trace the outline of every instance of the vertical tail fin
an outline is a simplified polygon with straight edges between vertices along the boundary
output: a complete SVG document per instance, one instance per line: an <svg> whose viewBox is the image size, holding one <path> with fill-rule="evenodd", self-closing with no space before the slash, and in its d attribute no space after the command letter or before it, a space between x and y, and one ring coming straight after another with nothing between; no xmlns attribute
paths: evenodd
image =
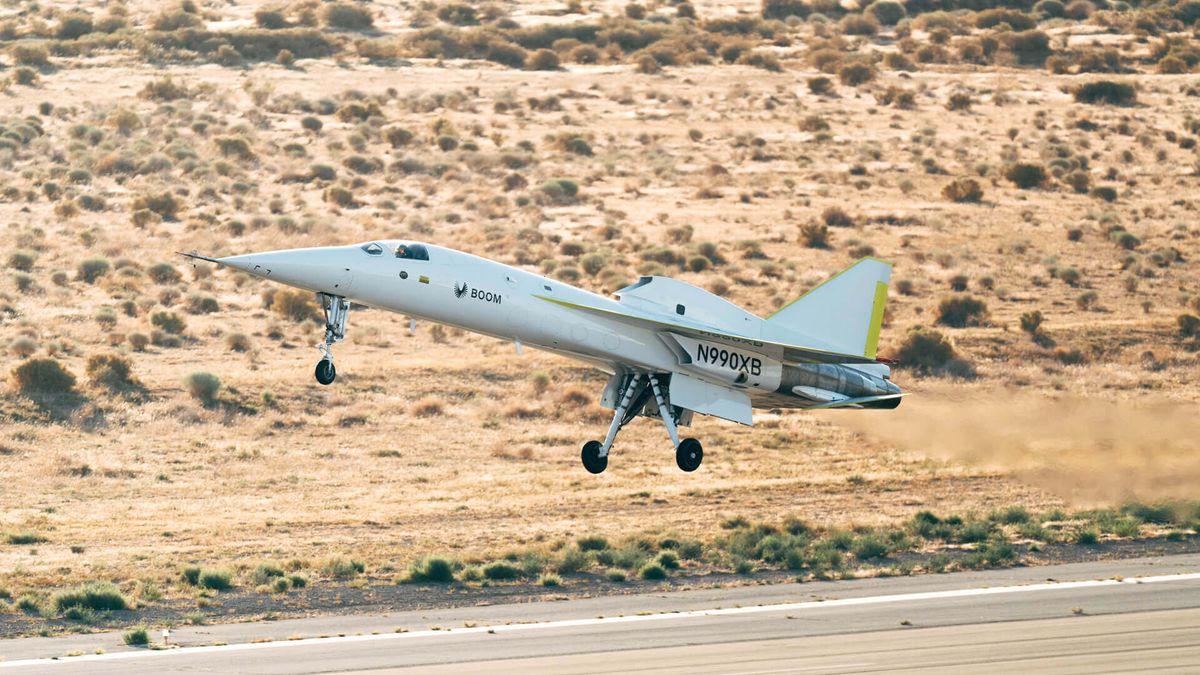
<svg viewBox="0 0 1200 675"><path fill-rule="evenodd" d="M875 358L892 264L868 256L824 282L768 317L764 327L764 337L783 340L789 333L810 337L843 353Z"/></svg>

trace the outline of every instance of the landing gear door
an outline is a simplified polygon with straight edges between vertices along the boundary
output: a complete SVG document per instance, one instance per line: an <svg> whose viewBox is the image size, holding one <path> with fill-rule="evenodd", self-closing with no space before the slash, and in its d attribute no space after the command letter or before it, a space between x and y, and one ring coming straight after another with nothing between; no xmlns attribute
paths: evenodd
<svg viewBox="0 0 1200 675"><path fill-rule="evenodd" d="M670 387L670 398L673 405L689 410L747 425L753 425L752 406L749 396L741 391L709 383L682 373L674 373L671 378Z"/></svg>

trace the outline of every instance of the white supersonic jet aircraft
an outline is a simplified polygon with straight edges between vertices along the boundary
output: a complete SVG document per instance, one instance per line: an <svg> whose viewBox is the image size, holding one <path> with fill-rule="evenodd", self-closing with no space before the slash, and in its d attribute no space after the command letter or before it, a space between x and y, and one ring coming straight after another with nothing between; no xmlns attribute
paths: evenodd
<svg viewBox="0 0 1200 675"><path fill-rule="evenodd" d="M679 469L690 472L700 467L704 450L696 438L679 440L677 426L690 426L694 412L751 426L753 408L896 408L904 394L890 380L890 367L875 357L892 265L866 257L764 319L696 286L669 277L647 276L616 293L616 301L531 272L452 249L410 241L375 241L353 245L284 250L216 258L190 253L181 254L316 293L325 313L325 334L315 378L325 386L335 380L332 345L344 339L351 302L417 317L514 342L519 353L523 344L579 359L611 374L600 403L615 412L604 440L584 443L581 458L588 472L602 473L618 431L638 415L660 418L673 444Z"/></svg>

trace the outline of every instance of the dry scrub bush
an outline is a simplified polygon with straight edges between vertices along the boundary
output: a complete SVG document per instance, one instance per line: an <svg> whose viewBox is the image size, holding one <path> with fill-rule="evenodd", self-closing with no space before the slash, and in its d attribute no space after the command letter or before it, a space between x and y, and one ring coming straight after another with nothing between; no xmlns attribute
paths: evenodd
<svg viewBox="0 0 1200 675"><path fill-rule="evenodd" d="M185 378L184 384L190 396L206 405L213 404L221 387L220 380L217 376L204 372L194 372Z"/></svg>
<svg viewBox="0 0 1200 675"><path fill-rule="evenodd" d="M374 17L369 9L346 2L335 2L325 6L323 13L323 19L326 26L334 28L352 31L363 31L373 27Z"/></svg>
<svg viewBox="0 0 1200 675"><path fill-rule="evenodd" d="M953 346L943 334L937 331L921 328L910 331L898 349L895 356L898 361L898 367L910 369L921 375L935 375L948 374L959 377L969 377L972 372L970 366L958 356Z"/></svg>
<svg viewBox="0 0 1200 675"><path fill-rule="evenodd" d="M143 194L134 199L131 205L131 212L135 213L142 210L146 210L155 214L167 221L177 221L178 212L182 209L182 201L171 192L164 189L164 192Z"/></svg>
<svg viewBox="0 0 1200 675"><path fill-rule="evenodd" d="M1130 83L1101 80L1083 84L1073 90L1072 95L1077 102L1092 104L1105 104L1121 106L1128 106L1137 103L1137 93L1135 87Z"/></svg>
<svg viewBox="0 0 1200 675"><path fill-rule="evenodd" d="M1004 174L1005 178L1021 189L1031 189L1039 187L1046 181L1046 173L1044 168L1040 164L1022 163L1014 163L1006 168Z"/></svg>
<svg viewBox="0 0 1200 675"><path fill-rule="evenodd" d="M939 304L938 308L937 323L944 325L957 328L984 324L987 311L986 305L982 300L966 295L957 295L944 298Z"/></svg>
<svg viewBox="0 0 1200 675"><path fill-rule="evenodd" d="M844 84L850 86L857 86L869 82L875 78L877 74L875 67L871 64L863 61L856 61L841 66L838 70L838 76L840 81Z"/></svg>
<svg viewBox="0 0 1200 675"><path fill-rule="evenodd" d="M173 81L171 76L149 81L139 93L139 97L146 99L160 101L169 101L190 98L190 93L186 86Z"/></svg>
<svg viewBox="0 0 1200 675"><path fill-rule="evenodd" d="M944 187L942 193L945 198L956 203L977 203L982 200L983 192L981 187L977 180L966 178L961 178L953 181Z"/></svg>
<svg viewBox="0 0 1200 675"><path fill-rule="evenodd" d="M28 359L12 370L12 381L17 390L23 394L66 394L72 391L76 382L75 376L65 369L58 360L50 358Z"/></svg>
<svg viewBox="0 0 1200 675"><path fill-rule="evenodd" d="M117 354L93 354L88 358L85 371L92 384L112 390L121 390L139 386L138 381L132 375L132 366L129 360Z"/></svg>
<svg viewBox="0 0 1200 675"><path fill-rule="evenodd" d="M445 404L441 399L433 397L426 397L415 403L410 409L410 414L415 417L435 417L444 414Z"/></svg>
<svg viewBox="0 0 1200 675"><path fill-rule="evenodd" d="M311 293L299 290L280 290L274 294L271 304L271 309L285 318L298 323L306 321L319 319L321 311L313 300Z"/></svg>

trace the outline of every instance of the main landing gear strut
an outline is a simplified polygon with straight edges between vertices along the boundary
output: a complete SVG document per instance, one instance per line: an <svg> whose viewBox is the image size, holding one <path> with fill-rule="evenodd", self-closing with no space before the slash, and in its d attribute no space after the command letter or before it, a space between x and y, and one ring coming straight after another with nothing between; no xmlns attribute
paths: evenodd
<svg viewBox="0 0 1200 675"><path fill-rule="evenodd" d="M325 329L324 342L317 347L322 356L315 369L316 380L323 385L330 385L336 379L336 371L333 361L332 346L345 338L346 325L350 304L345 298L321 293L317 293L318 299L321 302L325 318Z"/></svg>
<svg viewBox="0 0 1200 675"><path fill-rule="evenodd" d="M583 465L590 473L597 474L603 472L607 467L609 451L620 429L635 417L647 401L651 391L658 407L659 414L676 451L676 462L680 469L687 472L695 471L702 463L703 451L701 443L692 437L679 440L677 427L678 419L677 408L668 404L658 375L637 373L624 381L609 429L603 442L592 440L584 444L581 454Z"/></svg>

